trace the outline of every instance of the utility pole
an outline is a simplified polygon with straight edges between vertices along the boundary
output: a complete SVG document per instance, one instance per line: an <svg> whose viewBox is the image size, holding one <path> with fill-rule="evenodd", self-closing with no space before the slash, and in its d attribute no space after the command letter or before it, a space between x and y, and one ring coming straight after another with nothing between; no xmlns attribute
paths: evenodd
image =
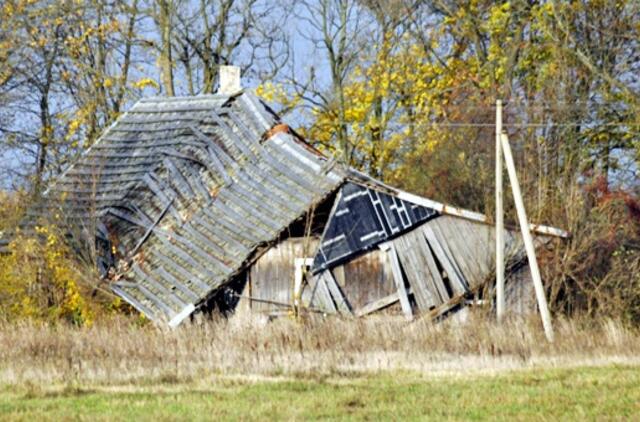
<svg viewBox="0 0 640 422"><path fill-rule="evenodd" d="M554 335L549 311L538 265L535 252L535 248L532 237L518 180L514 161L507 134L502 132L500 138L514 199L523 240L534 285L538 306L546 336L549 341L553 342Z"/></svg>
<svg viewBox="0 0 640 422"><path fill-rule="evenodd" d="M502 104L501 100L496 100L496 149L495 172L495 209L496 215L495 219L496 225L495 233L496 247L495 255L496 261L495 269L496 273L496 310L498 322L504 317L505 310L505 298L504 287L505 283L504 254L505 245L504 234L503 184L502 155L501 135L502 137Z"/></svg>

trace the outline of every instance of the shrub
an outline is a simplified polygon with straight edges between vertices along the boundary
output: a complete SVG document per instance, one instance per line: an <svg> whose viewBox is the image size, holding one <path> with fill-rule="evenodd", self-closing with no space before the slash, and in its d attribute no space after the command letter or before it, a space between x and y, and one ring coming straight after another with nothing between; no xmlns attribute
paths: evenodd
<svg viewBox="0 0 640 422"><path fill-rule="evenodd" d="M18 233L13 238L10 244L11 253L0 257L0 315L7 319L28 318L50 320L63 319L78 325L91 324L94 313L87 298L91 293L82 276L84 269L74 260L73 255L59 234L52 226L36 227L35 233L30 236Z"/></svg>

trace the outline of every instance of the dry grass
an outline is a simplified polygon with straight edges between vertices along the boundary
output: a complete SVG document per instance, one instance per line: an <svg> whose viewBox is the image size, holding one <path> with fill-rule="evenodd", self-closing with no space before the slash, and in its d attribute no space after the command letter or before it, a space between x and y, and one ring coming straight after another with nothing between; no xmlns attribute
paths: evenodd
<svg viewBox="0 0 640 422"><path fill-rule="evenodd" d="M185 382L224 375L229 378L258 379L272 377L320 378L334 375L393 370L408 370L431 374L464 375L471 373L489 373L520 368L598 365L614 363L638 365L640 353L640 333L613 321L555 320L556 341L550 345L545 339L537 319L513 319L498 325L480 315L472 316L462 323L450 321L435 325L424 321L411 323L389 318L357 320L321 319L298 321L284 318L268 323L260 320L235 318L186 325L175 330L164 330L150 325L141 326L124 319L98 323L89 328L31 323L0 324L0 385L71 383L105 385Z"/></svg>

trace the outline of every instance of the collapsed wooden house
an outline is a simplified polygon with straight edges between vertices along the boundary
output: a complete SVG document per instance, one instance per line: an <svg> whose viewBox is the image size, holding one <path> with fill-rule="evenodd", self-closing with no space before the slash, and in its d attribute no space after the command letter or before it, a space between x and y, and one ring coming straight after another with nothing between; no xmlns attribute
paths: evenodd
<svg viewBox="0 0 640 422"><path fill-rule="evenodd" d="M409 317L418 314L439 315L473 298L493 275L494 231L485 216L434 202L393 188L325 157L288 128L271 109L249 91L235 90L214 95L142 99L116 121L44 195L55 199L68 227L95 240L94 255L101 272L115 293L153 321L176 326L198 310L234 310L276 314L294 309L362 316L384 309L400 312ZM508 275L508 296L525 307L535 304L518 233L507 232L507 246L513 265ZM564 234L558 229L535 226L538 241Z"/></svg>

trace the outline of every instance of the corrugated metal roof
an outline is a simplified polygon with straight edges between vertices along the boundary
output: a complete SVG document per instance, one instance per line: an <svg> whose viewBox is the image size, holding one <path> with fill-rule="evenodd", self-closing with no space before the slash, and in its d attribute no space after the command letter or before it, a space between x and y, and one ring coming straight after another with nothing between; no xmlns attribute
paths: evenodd
<svg viewBox="0 0 640 422"><path fill-rule="evenodd" d="M344 179L344 173L289 133L278 133L265 140L264 135L279 121L253 94L247 92L231 97L215 95L194 97L152 98L141 100L115 122L90 149L49 189L48 196L62 198L67 218L81 225L96 215L102 238L108 238L120 253L128 256L130 265L121 268L112 287L115 292L153 320L163 320L175 325L185 318L212 292L241 270L258 246L276 240L281 232L316 203L334 191Z"/></svg>

